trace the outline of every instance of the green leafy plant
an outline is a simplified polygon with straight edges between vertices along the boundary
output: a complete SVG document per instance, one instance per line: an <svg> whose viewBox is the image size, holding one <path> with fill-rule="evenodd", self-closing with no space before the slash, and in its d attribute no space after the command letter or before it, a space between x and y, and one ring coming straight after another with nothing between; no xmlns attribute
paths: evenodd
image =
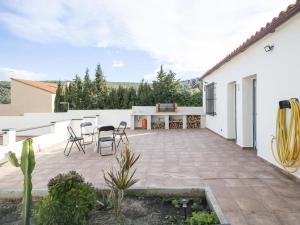
<svg viewBox="0 0 300 225"><path fill-rule="evenodd" d="M136 169L133 170L133 172L131 171L133 167L137 161L139 159L140 155L136 156L134 152L130 149L128 145L126 145L122 152L120 157L117 157L118 170L115 173L112 167L108 172L104 172L104 179L108 187L110 188L111 192L111 196L113 201L113 205L116 216L119 217L121 209L121 205L124 195L124 191L131 187L133 185L139 181L135 177Z"/></svg>
<svg viewBox="0 0 300 225"><path fill-rule="evenodd" d="M21 157L20 163L18 160L14 152L9 151L6 155L7 158L12 165L16 167L20 167L22 172L24 176L23 194L22 207L22 223L25 225L29 225L30 223L30 219L32 200L32 193L31 195L32 187L32 182L31 180L32 176L31 176L35 166L35 158L32 143L32 139L26 139L23 143Z"/></svg>
<svg viewBox="0 0 300 225"><path fill-rule="evenodd" d="M71 171L66 174L60 174L53 178L49 181L48 186L49 195L44 198L37 206L35 213L35 224L48 225L53 225L70 224L75 225L86 224L88 215L90 211L94 208L96 201L96 192L90 183L86 183L83 178L76 171Z"/></svg>
<svg viewBox="0 0 300 225"><path fill-rule="evenodd" d="M175 199L174 198L171 202L171 203L174 207L178 209L179 207L180 209L181 203L179 200Z"/></svg>
<svg viewBox="0 0 300 225"><path fill-rule="evenodd" d="M193 212L191 218L189 218L189 224L192 225L204 225L219 224L219 221L215 213L213 212Z"/></svg>

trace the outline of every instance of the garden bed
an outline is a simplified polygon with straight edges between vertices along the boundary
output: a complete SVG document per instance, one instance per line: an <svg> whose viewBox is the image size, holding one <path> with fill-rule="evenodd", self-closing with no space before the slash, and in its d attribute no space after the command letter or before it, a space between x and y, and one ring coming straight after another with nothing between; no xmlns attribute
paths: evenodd
<svg viewBox="0 0 300 225"><path fill-rule="evenodd" d="M122 203L121 219L124 225L178 225L188 225L192 223L187 222L192 215L192 212L213 212L221 223L217 224L226 224L226 221L211 192L209 188L202 189L132 189L127 191L123 202ZM5 224L10 225L20 223L20 200L0 200L0 224ZM88 224L118 225L113 209L108 207L97 204L97 205L89 215ZM186 199L188 201L186 211L187 221L185 217L184 209L182 207L182 199ZM103 202L102 195L106 192L98 191L98 202ZM35 199L36 203L39 199Z"/></svg>

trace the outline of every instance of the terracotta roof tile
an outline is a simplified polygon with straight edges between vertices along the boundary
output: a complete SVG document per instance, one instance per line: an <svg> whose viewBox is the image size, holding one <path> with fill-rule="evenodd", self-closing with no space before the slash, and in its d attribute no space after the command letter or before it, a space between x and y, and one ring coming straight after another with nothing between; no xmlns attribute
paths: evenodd
<svg viewBox="0 0 300 225"><path fill-rule="evenodd" d="M278 27L285 22L295 15L300 12L300 0L297 0L295 4L292 4L287 7L286 11L281 11L278 17L274 17L271 22L268 23L253 35L244 42L237 48L209 70L204 74L202 76L200 79L204 78L212 73L236 56L264 37L270 33L276 32L275 31L277 27Z"/></svg>
<svg viewBox="0 0 300 225"><path fill-rule="evenodd" d="M57 85L52 83L41 82L39 81L25 80L21 79L11 78L11 79L22 83L39 89L49 92L53 94L55 94L56 93Z"/></svg>

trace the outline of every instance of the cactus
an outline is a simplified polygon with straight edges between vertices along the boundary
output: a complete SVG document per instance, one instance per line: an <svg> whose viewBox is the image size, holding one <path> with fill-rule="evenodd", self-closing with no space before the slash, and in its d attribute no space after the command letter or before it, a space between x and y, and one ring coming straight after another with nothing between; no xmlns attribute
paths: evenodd
<svg viewBox="0 0 300 225"><path fill-rule="evenodd" d="M9 160L12 165L16 167L20 167L22 172L24 176L23 199L22 204L22 223L25 225L29 225L30 223L30 215L31 211L32 197L31 193L32 189L31 175L34 169L35 165L35 158L33 149L32 144L32 139L29 138L24 141L23 142L21 157L20 163L19 161L14 153L10 151L6 154L7 159Z"/></svg>

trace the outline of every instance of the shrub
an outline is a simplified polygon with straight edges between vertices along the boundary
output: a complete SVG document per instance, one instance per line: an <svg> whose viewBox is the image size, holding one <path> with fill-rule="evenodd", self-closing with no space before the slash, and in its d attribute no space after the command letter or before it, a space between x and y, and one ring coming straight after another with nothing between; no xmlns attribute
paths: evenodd
<svg viewBox="0 0 300 225"><path fill-rule="evenodd" d="M192 216L189 220L189 224L192 225L204 225L219 224L219 221L215 213L213 212L194 212L193 211Z"/></svg>
<svg viewBox="0 0 300 225"><path fill-rule="evenodd" d="M89 213L93 208L96 202L96 193L94 189L91 184L84 182L84 180L76 171L71 171L66 174L60 174L53 178L49 181L48 186L49 195L44 198L37 206L35 213L35 220L36 224L50 225L67 225L72 224L76 225L85 224Z"/></svg>

